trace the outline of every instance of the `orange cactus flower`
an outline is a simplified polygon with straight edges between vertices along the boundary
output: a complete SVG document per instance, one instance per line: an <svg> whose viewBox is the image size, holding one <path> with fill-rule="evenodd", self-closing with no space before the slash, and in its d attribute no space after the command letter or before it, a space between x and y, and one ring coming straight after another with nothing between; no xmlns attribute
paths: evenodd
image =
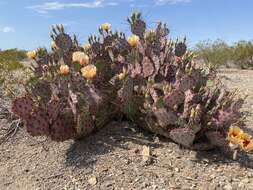
<svg viewBox="0 0 253 190"><path fill-rule="evenodd" d="M243 133L243 131L238 127L230 127L228 134L228 137L227 138L231 143L236 144L241 144L241 136Z"/></svg>
<svg viewBox="0 0 253 190"><path fill-rule="evenodd" d="M77 62L81 64L81 65L85 65L89 64L89 56L83 52L79 51L75 52L74 52L72 56L72 60L73 62Z"/></svg>
<svg viewBox="0 0 253 190"><path fill-rule="evenodd" d="M92 65L88 65L84 67L81 69L82 76L88 80L90 80L94 78L96 76L97 70L96 66Z"/></svg>
<svg viewBox="0 0 253 190"><path fill-rule="evenodd" d="M241 144L240 144L242 149L246 152L249 152L253 150L253 143L250 135L246 133L243 133L241 136Z"/></svg>
<svg viewBox="0 0 253 190"><path fill-rule="evenodd" d="M60 74L65 75L69 74L70 70L68 65L61 65L60 68Z"/></svg>

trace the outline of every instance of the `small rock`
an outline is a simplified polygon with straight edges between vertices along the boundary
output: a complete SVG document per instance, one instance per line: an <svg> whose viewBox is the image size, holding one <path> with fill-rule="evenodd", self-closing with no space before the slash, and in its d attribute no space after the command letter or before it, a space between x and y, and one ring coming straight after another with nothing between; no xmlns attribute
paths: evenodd
<svg viewBox="0 0 253 190"><path fill-rule="evenodd" d="M241 180L241 183L246 184L250 182L248 178L245 178Z"/></svg>
<svg viewBox="0 0 253 190"><path fill-rule="evenodd" d="M224 190L232 190L234 188L229 184L228 184L224 186Z"/></svg>
<svg viewBox="0 0 253 190"><path fill-rule="evenodd" d="M93 186L97 184L97 179L94 175L93 177L89 178L88 183Z"/></svg>
<svg viewBox="0 0 253 190"><path fill-rule="evenodd" d="M143 163L145 163L145 165L148 165L152 163L151 152L151 150L149 146L143 146L142 154L143 158Z"/></svg>

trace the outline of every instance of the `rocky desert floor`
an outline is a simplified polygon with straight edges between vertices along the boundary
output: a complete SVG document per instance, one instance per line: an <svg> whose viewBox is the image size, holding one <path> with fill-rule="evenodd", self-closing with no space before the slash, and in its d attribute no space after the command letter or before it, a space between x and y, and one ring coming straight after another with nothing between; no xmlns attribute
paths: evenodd
<svg viewBox="0 0 253 190"><path fill-rule="evenodd" d="M210 190L218 189L231 190L248 190L253 189L253 155L239 154L238 159L234 161L224 155L219 151L198 152L184 149L174 143L162 138L145 132L135 127L130 123L119 123L115 122L89 137L79 141L67 141L62 143L58 143L42 138L32 138L27 135L24 129L19 130L17 134L6 142L0 145L0 190L55 190L68 189L75 190L79 189L96 190L138 190L142 189L153 190L187 189ZM241 94L248 95L243 110L247 116L247 125L253 128L253 70L226 70L221 71L219 75L229 88L238 88ZM152 162L143 162L142 152L144 147L150 147L151 151L151 157ZM0 126L4 126L6 121L2 118Z"/></svg>

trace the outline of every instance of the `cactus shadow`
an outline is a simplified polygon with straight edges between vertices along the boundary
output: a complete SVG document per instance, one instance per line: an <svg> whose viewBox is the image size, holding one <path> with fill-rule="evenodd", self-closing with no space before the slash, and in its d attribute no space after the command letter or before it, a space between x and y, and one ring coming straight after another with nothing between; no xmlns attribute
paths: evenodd
<svg viewBox="0 0 253 190"><path fill-rule="evenodd" d="M65 164L68 166L74 166L82 168L83 167L90 167L97 162L97 159L102 156L113 154L117 154L122 151L127 154L129 151L135 147L147 145L153 148L157 148L163 146L161 143L154 143L154 135L143 130L127 122L112 122L105 127L99 131L83 139L74 141L67 151Z"/></svg>
<svg viewBox="0 0 253 190"><path fill-rule="evenodd" d="M196 154L196 162L200 163L204 163L208 162L208 164L221 165L234 163L240 165L240 167L246 168L253 169L253 154L247 154L243 152L238 152L236 160L233 160L232 157L233 157L232 154L223 154L225 153L218 149L212 149L214 150L204 151L197 151Z"/></svg>

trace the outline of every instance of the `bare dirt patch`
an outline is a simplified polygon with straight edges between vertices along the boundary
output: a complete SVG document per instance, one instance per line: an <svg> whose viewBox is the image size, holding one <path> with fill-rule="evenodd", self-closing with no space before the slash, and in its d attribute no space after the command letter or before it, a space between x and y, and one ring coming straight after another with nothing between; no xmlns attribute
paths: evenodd
<svg viewBox="0 0 253 190"><path fill-rule="evenodd" d="M133 124L124 122L122 123L114 122L100 131L87 138L80 141L69 141L58 143L42 138L31 138L26 134L24 129L20 130L17 135L0 146L0 189L22 189L26 190L35 189L99 189L103 190L112 189L155 189L159 190L164 189L224 189L228 190L237 189L253 189L253 155L247 155L241 154L237 161L233 161L223 156L221 152L217 151L203 152L197 152L181 148L177 145L167 140L145 132L133 126ZM253 71L231 70L223 70L220 75L225 83L229 88L239 88L242 94L248 94L243 110L247 115L247 125L253 127ZM151 163L147 163L143 162L142 151L144 146L149 146L151 150ZM1 120L0 126L6 125L5 120Z"/></svg>

